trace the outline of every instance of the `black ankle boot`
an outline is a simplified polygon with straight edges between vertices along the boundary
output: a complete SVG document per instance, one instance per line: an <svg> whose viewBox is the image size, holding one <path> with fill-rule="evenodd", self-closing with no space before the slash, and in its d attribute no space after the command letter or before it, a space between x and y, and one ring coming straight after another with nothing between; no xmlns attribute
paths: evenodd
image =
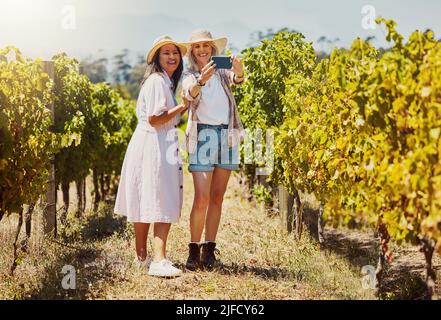
<svg viewBox="0 0 441 320"><path fill-rule="evenodd" d="M202 262L202 266L207 269L213 269L213 268L218 266L219 262L216 258L215 253L219 254L219 250L215 248L217 247L215 242L210 242L202 244L202 258L201 256Z"/></svg>
<svg viewBox="0 0 441 320"><path fill-rule="evenodd" d="M189 246L189 256L186 263L186 268L189 270L194 271L200 268L201 268L200 253L200 248L201 248L200 244L194 243L190 243Z"/></svg>

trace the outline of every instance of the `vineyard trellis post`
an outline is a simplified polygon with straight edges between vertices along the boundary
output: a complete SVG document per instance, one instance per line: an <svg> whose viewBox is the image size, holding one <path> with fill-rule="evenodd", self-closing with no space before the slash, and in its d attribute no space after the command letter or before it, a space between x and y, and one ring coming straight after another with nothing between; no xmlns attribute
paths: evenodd
<svg viewBox="0 0 441 320"><path fill-rule="evenodd" d="M47 236L57 237L56 214L56 192L55 177L54 156L52 156L50 165L48 182L46 196L45 194L44 201L45 203L43 217L44 215L44 234ZM44 72L48 74L51 79L53 80L55 76L55 70L53 61L43 61L42 66ZM46 107L51 110L52 116L52 121L55 122L54 115L54 104L53 102Z"/></svg>
<svg viewBox="0 0 441 320"><path fill-rule="evenodd" d="M288 189L282 184L278 186L278 206L280 215L282 230L290 233L294 232L296 239L300 240L303 230L303 213L304 203L301 201L299 192L296 190L292 193L288 191Z"/></svg>
<svg viewBox="0 0 441 320"><path fill-rule="evenodd" d="M293 226L293 213L292 209L294 202L294 198L283 185L279 185L278 190L279 209L281 221L282 226L283 230L287 230L289 233L292 232Z"/></svg>
<svg viewBox="0 0 441 320"><path fill-rule="evenodd" d="M0 54L0 62L6 62L7 60L5 56ZM5 211L4 211L0 209L0 222L5 215Z"/></svg>

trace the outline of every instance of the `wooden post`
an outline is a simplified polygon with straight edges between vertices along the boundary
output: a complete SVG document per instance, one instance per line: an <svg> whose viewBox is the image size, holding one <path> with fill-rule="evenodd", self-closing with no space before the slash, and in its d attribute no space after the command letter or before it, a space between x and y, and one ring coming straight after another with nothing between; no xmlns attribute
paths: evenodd
<svg viewBox="0 0 441 320"><path fill-rule="evenodd" d="M295 228L295 235L298 241L302 238L301 237L303 229L303 205L305 205L301 202L300 195L298 191L299 190L295 190L293 196L293 205L292 214L294 218L293 228Z"/></svg>
<svg viewBox="0 0 441 320"><path fill-rule="evenodd" d="M279 207L281 222L283 230L287 230L289 233L292 232L293 226L293 214L292 210L294 202L294 196L290 195L286 188L282 185L279 185L278 189Z"/></svg>
<svg viewBox="0 0 441 320"><path fill-rule="evenodd" d="M324 207L323 203L320 203L320 205L317 222L318 232L318 239L320 244L322 244L325 242L324 233L323 215L324 211Z"/></svg>
<svg viewBox="0 0 441 320"><path fill-rule="evenodd" d="M47 187L47 191L44 200L45 204L44 211L44 232L45 236L50 236L57 237L56 214L56 193L55 178L54 155L51 158L51 164L49 172L49 178ZM44 61L42 65L43 67L43 71L48 74L51 79L54 79L55 75L54 63L51 61ZM55 122L54 115L54 104L52 103L46 107L52 112L52 121Z"/></svg>

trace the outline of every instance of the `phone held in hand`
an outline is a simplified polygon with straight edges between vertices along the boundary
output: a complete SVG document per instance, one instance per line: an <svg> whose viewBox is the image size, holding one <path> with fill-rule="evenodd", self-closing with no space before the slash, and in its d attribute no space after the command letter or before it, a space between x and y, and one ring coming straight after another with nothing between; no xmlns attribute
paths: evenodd
<svg viewBox="0 0 441 320"><path fill-rule="evenodd" d="M211 60L213 60L216 65L216 68L219 69L231 69L232 67L232 61L230 57L226 56L212 56Z"/></svg>

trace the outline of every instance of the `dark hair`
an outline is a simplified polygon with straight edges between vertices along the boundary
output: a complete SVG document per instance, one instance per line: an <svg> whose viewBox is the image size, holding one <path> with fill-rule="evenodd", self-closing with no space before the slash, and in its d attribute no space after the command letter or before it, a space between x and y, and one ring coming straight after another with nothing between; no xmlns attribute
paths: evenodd
<svg viewBox="0 0 441 320"><path fill-rule="evenodd" d="M152 63L148 64L143 79L141 83L141 86L146 81L151 74L156 73L160 73L164 72L160 64L160 47L156 52L152 60ZM173 85L173 92L175 95L178 84L183 72L183 59L182 54L180 48L176 46L180 56L180 62L177 69L174 72L171 78Z"/></svg>

